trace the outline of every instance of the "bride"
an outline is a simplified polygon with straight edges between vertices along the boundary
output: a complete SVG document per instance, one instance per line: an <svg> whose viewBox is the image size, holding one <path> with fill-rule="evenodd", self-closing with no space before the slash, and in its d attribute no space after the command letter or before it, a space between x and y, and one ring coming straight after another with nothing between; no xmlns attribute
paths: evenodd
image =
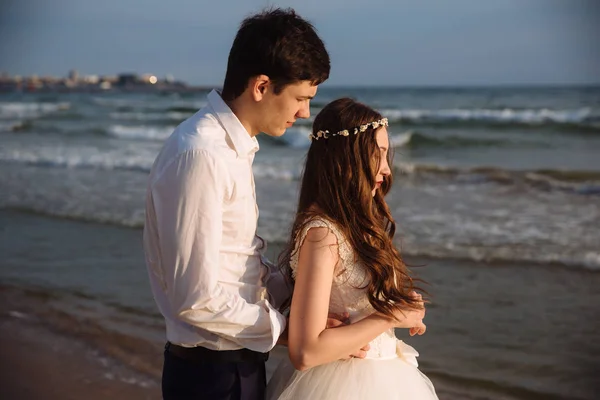
<svg viewBox="0 0 600 400"><path fill-rule="evenodd" d="M411 336L425 333L423 300L398 251L393 244L395 224L384 198L390 188L392 179L389 165L387 120L371 108L351 99L344 98L331 102L316 116L302 181L298 208L288 248L279 259L286 276L294 286L291 304L288 337L289 359L284 359L277 368L267 387L267 399L437 399L433 384L417 369L416 351L395 337L393 328L408 328ZM333 329L326 329L328 313L349 314L351 324ZM342 359L368 342L370 347L365 358Z"/></svg>

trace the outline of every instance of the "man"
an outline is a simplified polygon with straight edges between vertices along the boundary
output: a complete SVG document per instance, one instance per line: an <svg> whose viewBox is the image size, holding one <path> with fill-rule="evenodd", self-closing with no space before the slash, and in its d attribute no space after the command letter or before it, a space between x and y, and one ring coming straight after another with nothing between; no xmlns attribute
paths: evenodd
<svg viewBox="0 0 600 400"><path fill-rule="evenodd" d="M281 136L299 118L309 118L309 102L316 95L317 85L329 78L330 60L323 43L311 25L292 10L273 9L250 17L243 21L231 48L222 93L213 90L208 96L208 105L178 126L157 157L150 174L146 200L146 221L144 231L144 247L151 285L156 302L165 319L167 335L162 387L164 399L262 399L265 391L265 359L286 327L286 319L273 306L265 287L270 271L261 262L262 239L256 236L258 214L252 168L254 156L259 147L255 136L261 132L271 136Z"/></svg>

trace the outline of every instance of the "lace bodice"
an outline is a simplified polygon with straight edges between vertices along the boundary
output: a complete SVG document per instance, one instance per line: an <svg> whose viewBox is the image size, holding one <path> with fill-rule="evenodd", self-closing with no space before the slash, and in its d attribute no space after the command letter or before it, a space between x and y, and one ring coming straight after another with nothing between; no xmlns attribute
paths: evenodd
<svg viewBox="0 0 600 400"><path fill-rule="evenodd" d="M290 266L295 279L298 262L300 248L310 228L325 227L332 231L337 238L340 261L336 267L332 284L329 308L329 312L336 313L348 312L352 323L356 322L372 314L374 310L367 299L366 287L368 283L368 277L363 264L356 261L355 254L344 235L333 222L320 218L309 221L299 235L293 252L291 256ZM392 328L370 342L370 349L367 354L367 358L383 358L396 357L398 344Z"/></svg>

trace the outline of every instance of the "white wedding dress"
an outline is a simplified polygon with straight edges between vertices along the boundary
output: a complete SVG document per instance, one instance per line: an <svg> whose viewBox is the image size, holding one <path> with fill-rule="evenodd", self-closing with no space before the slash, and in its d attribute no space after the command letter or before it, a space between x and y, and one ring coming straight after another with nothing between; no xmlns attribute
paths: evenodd
<svg viewBox="0 0 600 400"><path fill-rule="evenodd" d="M437 399L434 387L428 378L419 371L416 358L418 354L415 349L395 337L393 328L370 341L370 348L365 359L351 358L317 366L305 371L296 371L286 356L277 367L267 387L267 400L318 400L339 399L350 400L381 399L385 400L398 399L422 400ZM338 314L348 312L353 323L375 312L367 298L366 289L357 289L364 286L366 273L361 264L354 261L354 253L342 234L333 223L320 219L315 219L307 224L301 233L291 260L292 275L295 275L298 259L298 249L303 242L309 229L315 227L328 227L337 237L341 261L340 272L336 271L331 291L329 311Z"/></svg>

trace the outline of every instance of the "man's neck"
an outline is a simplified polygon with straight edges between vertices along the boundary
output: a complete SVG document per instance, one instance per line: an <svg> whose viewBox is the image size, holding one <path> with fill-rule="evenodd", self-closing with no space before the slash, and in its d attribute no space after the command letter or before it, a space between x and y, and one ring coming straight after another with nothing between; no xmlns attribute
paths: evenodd
<svg viewBox="0 0 600 400"><path fill-rule="evenodd" d="M242 125L246 130L251 137L257 136L259 132L257 128L256 130L254 127L249 116L252 114L243 100L242 95L235 99L230 101L225 101L228 106L236 116Z"/></svg>

